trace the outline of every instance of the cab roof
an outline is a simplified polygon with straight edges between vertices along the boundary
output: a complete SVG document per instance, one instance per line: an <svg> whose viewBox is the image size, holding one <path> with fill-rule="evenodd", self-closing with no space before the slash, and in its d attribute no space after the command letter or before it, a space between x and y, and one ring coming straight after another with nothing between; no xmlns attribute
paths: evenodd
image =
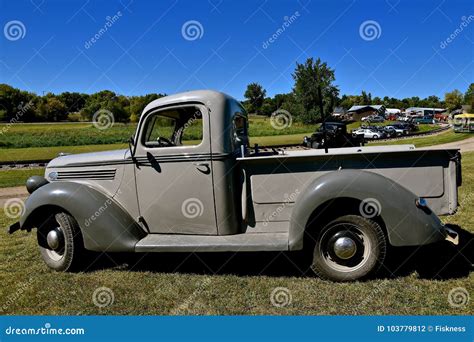
<svg viewBox="0 0 474 342"><path fill-rule="evenodd" d="M175 104L184 103L201 103L207 106L212 111L213 107L220 106L224 103L230 100L236 101L235 99L224 93L212 90L196 90L192 91L184 92L166 96L155 100L149 103L143 110L143 114L157 108Z"/></svg>

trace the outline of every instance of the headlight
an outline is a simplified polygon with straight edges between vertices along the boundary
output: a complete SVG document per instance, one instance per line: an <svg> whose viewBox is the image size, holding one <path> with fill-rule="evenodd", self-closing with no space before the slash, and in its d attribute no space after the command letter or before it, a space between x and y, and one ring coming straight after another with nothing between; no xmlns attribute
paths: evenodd
<svg viewBox="0 0 474 342"><path fill-rule="evenodd" d="M44 177L38 176L32 176L27 180L26 185L26 187L28 191L30 194L42 186L46 184L48 184L48 182Z"/></svg>

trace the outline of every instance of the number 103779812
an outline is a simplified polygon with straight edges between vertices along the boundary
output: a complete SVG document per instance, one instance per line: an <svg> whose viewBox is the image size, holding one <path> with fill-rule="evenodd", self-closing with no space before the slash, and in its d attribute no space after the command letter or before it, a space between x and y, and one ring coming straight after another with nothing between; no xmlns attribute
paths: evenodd
<svg viewBox="0 0 474 342"><path fill-rule="evenodd" d="M415 332L413 333L421 332L425 332L430 331L429 327L427 327L423 325L381 325L377 326L377 332L395 332L393 333L402 332Z"/></svg>

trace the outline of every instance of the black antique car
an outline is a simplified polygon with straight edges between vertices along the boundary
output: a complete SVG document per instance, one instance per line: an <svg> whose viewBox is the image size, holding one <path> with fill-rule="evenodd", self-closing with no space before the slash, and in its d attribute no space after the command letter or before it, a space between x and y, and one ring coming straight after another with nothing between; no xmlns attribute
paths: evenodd
<svg viewBox="0 0 474 342"><path fill-rule="evenodd" d="M308 147L315 148L335 148L348 147L363 146L364 142L364 138L363 135L353 135L347 132L347 123L341 122L325 122L309 137L304 137L303 144Z"/></svg>

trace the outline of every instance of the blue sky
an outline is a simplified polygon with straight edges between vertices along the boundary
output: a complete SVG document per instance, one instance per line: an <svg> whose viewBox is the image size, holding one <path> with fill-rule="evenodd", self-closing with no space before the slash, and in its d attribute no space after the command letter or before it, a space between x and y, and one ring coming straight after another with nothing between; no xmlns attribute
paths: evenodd
<svg viewBox="0 0 474 342"><path fill-rule="evenodd" d="M171 0L155 1L122 0L118 1L56 0L0 0L0 15L3 34L0 38L0 82L41 94L47 92L79 91L89 93L107 89L126 95L138 95L152 92L173 93L187 90L209 88L224 91L241 100L248 82L258 82L264 86L268 95L289 92L293 85L292 74L296 62L303 62L308 56L320 57L336 70L336 83L343 94L359 94L363 89L377 96L405 97L439 95L456 88L464 92L474 79L474 1L412 0L333 1L328 0L272 1ZM183 34L183 26L190 25L190 32ZM93 36L99 37L91 44Z"/></svg>

